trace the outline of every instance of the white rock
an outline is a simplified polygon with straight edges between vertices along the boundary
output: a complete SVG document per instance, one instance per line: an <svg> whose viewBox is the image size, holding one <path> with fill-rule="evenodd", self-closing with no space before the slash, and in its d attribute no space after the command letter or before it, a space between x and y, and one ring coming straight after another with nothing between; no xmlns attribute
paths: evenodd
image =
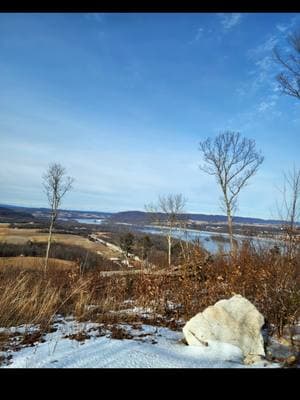
<svg viewBox="0 0 300 400"><path fill-rule="evenodd" d="M261 329L264 323L264 318L252 303L240 295L236 295L227 300L220 300L214 305L207 308L201 313L199 313L188 321L182 330L188 345L208 345L213 341L228 343L237 346L242 350L246 363L256 362L260 357L265 355L263 338L261 333Z"/></svg>

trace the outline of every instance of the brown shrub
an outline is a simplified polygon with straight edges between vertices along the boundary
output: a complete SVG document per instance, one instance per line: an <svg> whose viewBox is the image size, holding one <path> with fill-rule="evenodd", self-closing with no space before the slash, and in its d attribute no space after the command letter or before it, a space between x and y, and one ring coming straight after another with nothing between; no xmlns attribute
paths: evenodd
<svg viewBox="0 0 300 400"><path fill-rule="evenodd" d="M184 305L184 318L189 317L221 299L230 297L234 294L241 294L251 301L265 317L268 322L276 327L280 335L285 324L293 324L299 316L300 292L300 258L295 258L292 263L285 255L266 248L259 248L252 246L250 242L245 242L233 258L219 254L212 257L208 257L196 247L190 259L184 264L182 276L177 285L176 293L173 297Z"/></svg>
<svg viewBox="0 0 300 400"><path fill-rule="evenodd" d="M126 339L132 339L133 337L127 330L122 327L121 327L114 325L113 325L110 330L111 330L111 335L109 336L113 339L117 339L121 340Z"/></svg>
<svg viewBox="0 0 300 400"><path fill-rule="evenodd" d="M50 268L45 277L42 270L14 267L0 269L0 326L10 326L28 323L41 324L46 330L56 313L67 315L73 314L80 321L94 320L98 322L109 323L149 321L160 325L164 324L174 328L178 327L178 319L186 320L221 299L229 298L234 294L241 294L250 300L266 318L267 322L275 326L280 335L285 324L294 324L298 318L300 298L299 286L300 280L300 256L291 260L279 252L256 248L246 242L237 252L234 257L218 254L211 256L199 246L192 246L182 261L181 267L173 273L166 273L163 269L151 272L146 270L137 274L104 276L98 271L89 271L81 275L78 269L61 268L57 265ZM120 312L128 307L125 300L132 300L134 305L151 309L152 315L142 317L137 314Z"/></svg>
<svg viewBox="0 0 300 400"><path fill-rule="evenodd" d="M282 335L284 325L293 325L299 317L300 291L300 256L292 261L284 255L266 248L256 248L246 241L233 258L219 253L214 256L208 255L200 246L195 246L182 264L177 274L165 274L157 275L141 273L131 278L131 298L138 304L144 307L151 307L154 313L160 314L167 318L170 323L170 316L175 320L179 318L186 320L219 300L228 298L235 294L241 294L252 302L264 316L268 325L272 324L277 330L278 334Z"/></svg>

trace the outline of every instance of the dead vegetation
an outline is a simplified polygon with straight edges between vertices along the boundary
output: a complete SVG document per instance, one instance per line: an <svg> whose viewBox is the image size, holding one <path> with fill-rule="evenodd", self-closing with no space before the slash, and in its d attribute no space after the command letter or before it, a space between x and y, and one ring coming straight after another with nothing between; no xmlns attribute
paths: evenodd
<svg viewBox="0 0 300 400"><path fill-rule="evenodd" d="M46 245L48 236L46 232L42 232L37 229L24 229L14 228L0 227L0 243L8 244L12 244L26 246L30 242L36 244L42 244ZM52 240L53 244L60 244L68 246L78 246L85 249L87 251L95 252L99 251L107 258L118 256L120 254L115 251L101 243L96 243L88 239L88 237L84 237L74 234L69 234L54 232Z"/></svg>
<svg viewBox="0 0 300 400"><path fill-rule="evenodd" d="M81 246L73 245L68 245L61 243L53 243L49 254L51 258L49 261L53 265L55 259L59 266L73 267L78 266L82 271L95 269L108 271L121 269L119 265L107 259L102 255ZM40 264L44 264L46 244L29 241L25 244L16 244L4 242L0 243L0 265L19 265L25 268L39 268Z"/></svg>
<svg viewBox="0 0 300 400"><path fill-rule="evenodd" d="M64 262L57 261L49 266L46 276L41 268L25 267L26 261L32 258L21 257L24 264L9 264L0 268L0 327L8 327L29 324L39 325L41 332L48 332L57 313L64 316L72 315L80 322L91 321L107 325L124 323L133 324L144 323L178 329L191 317L216 301L230 297L234 294L241 294L251 301L265 317L273 332L282 335L285 326L295 324L299 316L300 292L300 257L296 257L291 260L284 252L254 247L249 243L245 243L233 258L222 254L210 255L195 243L187 249L180 266L175 269L150 273L146 270L130 274L103 276L103 272L96 269L87 270L83 272L78 268L66 268ZM123 334L115 329L113 335L122 336ZM39 338L27 337L28 343Z"/></svg>

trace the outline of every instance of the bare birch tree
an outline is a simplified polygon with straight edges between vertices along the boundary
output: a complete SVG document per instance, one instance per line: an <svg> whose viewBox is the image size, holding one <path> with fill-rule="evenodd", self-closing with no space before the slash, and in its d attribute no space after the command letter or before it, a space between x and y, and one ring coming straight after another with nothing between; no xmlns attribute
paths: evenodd
<svg viewBox="0 0 300 400"><path fill-rule="evenodd" d="M200 143L200 150L203 156L204 164L199 166L201 170L216 177L217 182L220 186L222 191L222 207L227 215L231 252L234 248L234 244L232 220L233 213L236 209L238 196L242 188L246 186L250 177L254 175L265 158L256 149L256 144L254 140L241 137L240 133L236 132L227 131L219 134L215 139L208 138Z"/></svg>
<svg viewBox="0 0 300 400"><path fill-rule="evenodd" d="M276 78L278 82L283 93L296 98L300 100L300 30L297 31L288 36L288 42L290 46L291 51L289 54L285 54L277 48L275 47L273 51L275 60L278 64L284 68L284 71L278 74Z"/></svg>
<svg viewBox="0 0 300 400"><path fill-rule="evenodd" d="M53 228L58 215L58 210L61 203L63 197L67 192L71 190L74 179L66 175L65 168L61 164L57 163L51 163L46 172L43 176L43 184L44 190L46 194L50 208L50 220L48 240L44 266L44 272L46 272L48 264L49 253L51 245L52 235Z"/></svg>
<svg viewBox="0 0 300 400"><path fill-rule="evenodd" d="M284 225L283 230L286 235L285 239L287 244L287 250L289 258L293 258L299 245L300 234L300 230L297 225L300 221L300 168L296 168L294 164L293 169L284 174L284 183L282 193L282 202L283 202L280 212L279 210L280 219L284 221Z"/></svg>
<svg viewBox="0 0 300 400"><path fill-rule="evenodd" d="M158 202L154 205L152 204L145 206L146 210L154 214L155 221L160 224L159 225L167 227L167 235L166 235L168 247L168 264L170 268L172 261L172 251L173 233L175 228L178 227L179 223L182 219L180 216L184 211L184 209L186 202L182 194L169 194L165 196L159 196Z"/></svg>

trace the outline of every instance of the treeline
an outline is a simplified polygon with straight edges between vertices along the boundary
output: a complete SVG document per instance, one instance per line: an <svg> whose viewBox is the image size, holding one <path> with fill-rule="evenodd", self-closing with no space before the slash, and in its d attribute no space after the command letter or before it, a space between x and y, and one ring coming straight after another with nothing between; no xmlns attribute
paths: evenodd
<svg viewBox="0 0 300 400"><path fill-rule="evenodd" d="M86 270L100 269L103 270L118 270L118 265L112 261L103 258L100 254L87 250L80 246L57 243L53 243L50 250L50 258L62 259L63 260L73 261L82 266ZM30 257L45 257L46 245L47 244L28 241L26 244L22 244L0 243L0 257L15 257L19 256Z"/></svg>

